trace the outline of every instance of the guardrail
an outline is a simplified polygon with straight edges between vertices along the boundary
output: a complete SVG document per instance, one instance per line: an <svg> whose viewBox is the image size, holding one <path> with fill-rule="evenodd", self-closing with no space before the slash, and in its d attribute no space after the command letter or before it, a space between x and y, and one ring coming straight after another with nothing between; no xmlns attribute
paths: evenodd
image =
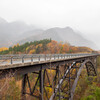
<svg viewBox="0 0 100 100"><path fill-rule="evenodd" d="M89 53L86 53L82 54L24 54L18 55L20 54L8 55L0 55L0 63L3 64L1 63L6 64L7 64L7 61L9 61L9 64L19 63L30 62L34 62L39 61L37 62L44 61L53 60L66 59L76 57L89 56L93 55L97 55L98 54Z"/></svg>

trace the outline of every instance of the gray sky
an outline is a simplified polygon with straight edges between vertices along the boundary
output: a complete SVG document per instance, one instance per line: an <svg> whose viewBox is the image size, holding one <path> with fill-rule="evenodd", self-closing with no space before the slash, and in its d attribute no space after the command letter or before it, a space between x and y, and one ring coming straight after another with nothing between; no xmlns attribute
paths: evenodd
<svg viewBox="0 0 100 100"><path fill-rule="evenodd" d="M17 20L22 20L29 24L31 24L35 25L39 27L45 28L56 27L64 27L69 26L76 30L77 30L83 33L84 36L89 39L96 43L99 48L100 48L100 27L100 0L0 0L0 17L4 18L5 19L9 22Z"/></svg>

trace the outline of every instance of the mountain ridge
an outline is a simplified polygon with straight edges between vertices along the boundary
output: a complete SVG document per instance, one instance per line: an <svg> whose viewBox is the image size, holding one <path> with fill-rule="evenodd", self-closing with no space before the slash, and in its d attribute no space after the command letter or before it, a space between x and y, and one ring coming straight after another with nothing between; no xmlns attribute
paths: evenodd
<svg viewBox="0 0 100 100"><path fill-rule="evenodd" d="M81 34L82 33L79 33L75 31L70 27L61 28L59 27L55 27L43 30L44 29L39 29L32 26L33 25L28 25L25 23L21 21L7 22L5 19L1 18L0 19L0 47L8 47L13 45L17 43L22 44L26 42L30 42L32 41L46 39L50 39L55 40L59 42L67 42L72 45L77 46L85 46L89 47L93 49L96 48L96 47L94 43L84 38Z"/></svg>
<svg viewBox="0 0 100 100"><path fill-rule="evenodd" d="M29 37L23 40L19 41L19 44L22 44L28 41L29 42L37 40L47 39L45 38L49 39L50 39L50 38L59 42L63 41L61 42L67 42L71 44L71 45L80 46L85 46L95 48L95 44L92 42L88 40L83 37L78 33L75 32L72 28L68 27L63 28L55 27L56 28L51 28L44 31L43 33Z"/></svg>

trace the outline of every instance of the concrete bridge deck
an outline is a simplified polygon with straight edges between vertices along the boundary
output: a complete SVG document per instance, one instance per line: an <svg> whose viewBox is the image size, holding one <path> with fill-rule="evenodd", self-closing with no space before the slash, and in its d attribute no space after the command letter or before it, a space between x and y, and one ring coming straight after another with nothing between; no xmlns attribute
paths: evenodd
<svg viewBox="0 0 100 100"><path fill-rule="evenodd" d="M28 66L33 66L31 65L35 66L39 64L43 64L57 62L65 61L76 60L80 59L85 58L96 56L98 56L98 54L46 54L48 55L40 54L34 54L30 55L24 54L22 55L0 55L0 70L8 69L12 68L16 68Z"/></svg>

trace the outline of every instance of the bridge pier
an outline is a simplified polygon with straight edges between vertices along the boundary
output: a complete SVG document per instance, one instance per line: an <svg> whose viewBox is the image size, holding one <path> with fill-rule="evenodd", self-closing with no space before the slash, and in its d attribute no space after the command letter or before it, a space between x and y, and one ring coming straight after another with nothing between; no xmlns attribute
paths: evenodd
<svg viewBox="0 0 100 100"><path fill-rule="evenodd" d="M43 84L44 86L43 79L43 70L42 69L38 72L33 72L34 74L38 74L38 77L35 84L33 88L32 89L30 83L29 79L28 74L23 75L22 84L22 90L21 94L22 92L21 99L22 100L26 100L26 94L33 96L39 99L40 100L44 100L43 95L44 91L43 93L43 86L44 88ZM35 90L38 83L39 81L39 85L40 89L39 91L40 91L38 96L37 96L33 94ZM27 90L26 86L27 88L26 83L28 85L29 89L29 93L27 93L27 91L25 90Z"/></svg>
<svg viewBox="0 0 100 100"><path fill-rule="evenodd" d="M39 71L40 79L40 100L44 100L43 97L43 74L42 70Z"/></svg>
<svg viewBox="0 0 100 100"><path fill-rule="evenodd" d="M26 78L27 74L25 74L24 76L23 74L22 85L22 89L21 93L22 91L21 100L26 100L25 91L26 93L26 87L25 89L26 85Z"/></svg>
<svg viewBox="0 0 100 100"><path fill-rule="evenodd" d="M60 94L61 96L61 92L60 87L61 89L60 84L60 74L59 65L58 68L58 82L59 86L58 84L59 88L58 86L59 96L59 100L61 99Z"/></svg>

